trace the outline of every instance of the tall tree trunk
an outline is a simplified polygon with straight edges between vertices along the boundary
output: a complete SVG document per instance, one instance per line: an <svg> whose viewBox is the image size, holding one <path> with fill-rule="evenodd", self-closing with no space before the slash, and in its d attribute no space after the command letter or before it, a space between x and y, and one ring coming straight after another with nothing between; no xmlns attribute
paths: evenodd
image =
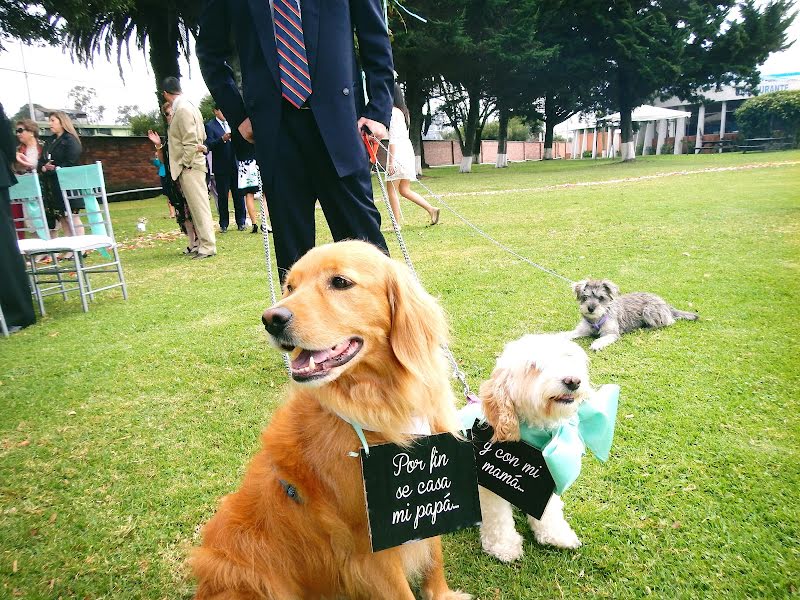
<svg viewBox="0 0 800 600"><path fill-rule="evenodd" d="M630 98L629 86L626 85L627 79L626 71L624 65L620 65L618 79L620 117L621 155L623 162L629 162L635 160L635 150L632 123L632 115L633 107Z"/></svg>
<svg viewBox="0 0 800 600"><path fill-rule="evenodd" d="M159 109L163 101L161 93L163 80L168 76L181 77L178 59L179 55L179 47L178 42L180 33L177 18L174 12L168 11L152 21L150 26L148 39L150 47L149 57L156 84L156 96Z"/></svg>
<svg viewBox="0 0 800 600"><path fill-rule="evenodd" d="M480 94L478 85L473 85L467 89L469 105L468 110L467 119L464 125L464 136L461 149L462 151L462 159L460 167L460 173L470 173L473 161L473 155L480 114L480 107L479 100Z"/></svg>
<svg viewBox="0 0 800 600"><path fill-rule="evenodd" d="M415 156L415 167L417 175L421 175L422 153L422 137L421 133L423 124L423 115L422 110L427 96L424 91L422 84L422 79L413 73L406 81L405 99L409 112L410 122L409 129L409 133Z"/></svg>
<svg viewBox="0 0 800 600"><path fill-rule="evenodd" d="M504 105L500 103L499 112L498 146L497 149L496 164L496 168L504 168L508 166L507 142L508 136L508 128L510 112Z"/></svg>
<svg viewBox="0 0 800 600"><path fill-rule="evenodd" d="M545 98L545 129L543 153L542 160L553 160L553 146L554 130L556 118L555 113L555 106L554 99L549 94Z"/></svg>

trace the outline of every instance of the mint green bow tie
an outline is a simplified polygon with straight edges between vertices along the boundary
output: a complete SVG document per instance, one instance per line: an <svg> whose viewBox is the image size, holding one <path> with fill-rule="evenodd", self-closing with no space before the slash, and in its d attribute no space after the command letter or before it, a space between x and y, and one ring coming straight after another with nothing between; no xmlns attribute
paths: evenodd
<svg viewBox="0 0 800 600"><path fill-rule="evenodd" d="M581 472L581 459L587 447L602 462L607 461L612 444L621 387L612 383L602 386L582 403L577 412L568 422L552 430L531 427L523 423L520 424L521 439L541 451L555 483L557 494L562 495L574 482ZM463 424L470 423L465 427L471 427L475 419L485 420L481 404L470 404L460 411Z"/></svg>

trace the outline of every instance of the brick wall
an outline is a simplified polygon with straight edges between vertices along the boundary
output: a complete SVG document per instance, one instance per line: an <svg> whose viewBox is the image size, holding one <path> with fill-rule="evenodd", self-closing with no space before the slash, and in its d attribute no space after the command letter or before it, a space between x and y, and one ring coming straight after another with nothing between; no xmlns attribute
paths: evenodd
<svg viewBox="0 0 800 600"><path fill-rule="evenodd" d="M87 164L98 161L102 162L107 191L111 192L152 187L160 187L160 180L156 170L150 161L153 156L153 144L145 137L83 136L81 140L83 146L82 163ZM161 193L155 191L138 195L138 197L152 197Z"/></svg>
<svg viewBox="0 0 800 600"><path fill-rule="evenodd" d="M425 160L431 166L455 165L460 164L462 156L458 142L453 140L423 140ZM506 143L509 161L540 160L543 153L543 142L532 142L510 141ZM483 140L481 144L481 163L490 164L496 163L497 141ZM570 158L566 142L553 142L553 154L555 158Z"/></svg>

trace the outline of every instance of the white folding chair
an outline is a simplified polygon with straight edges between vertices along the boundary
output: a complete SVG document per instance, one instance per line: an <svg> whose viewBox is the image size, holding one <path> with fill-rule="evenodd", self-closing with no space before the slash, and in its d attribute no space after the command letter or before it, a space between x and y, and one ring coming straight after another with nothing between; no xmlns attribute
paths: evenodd
<svg viewBox="0 0 800 600"><path fill-rule="evenodd" d="M60 293L65 300L69 291L77 290L77 286L69 289L68 282L62 275L57 255L48 245L51 236L45 213L39 177L36 173L17 176L17 183L9 189L11 204L20 207L23 216L13 218L15 231L24 237L16 242L28 265L27 270L30 279L32 294L36 298L41 314L45 314L43 297ZM52 267L39 264L37 260L43 256L49 256ZM44 283L52 283L56 285L45 286ZM55 277L55 279L46 279L46 277Z"/></svg>
<svg viewBox="0 0 800 600"><path fill-rule="evenodd" d="M83 310L88 313L88 300L94 301L96 293L121 286L123 298L127 300L127 289L111 221L101 163L97 162L90 165L60 168L56 172L69 222L70 235L54 238L41 244L48 253L69 253L72 257L45 269L37 268L33 261L32 282L42 297L41 283L53 283L43 278L49 276L66 277L77 284L73 289L68 287L67 291L78 290ZM86 209L78 216L85 231L79 235L73 221L72 204L82 199ZM116 274L117 282L93 288L91 278L101 274ZM99 263L87 260L85 254L96 249L102 257Z"/></svg>

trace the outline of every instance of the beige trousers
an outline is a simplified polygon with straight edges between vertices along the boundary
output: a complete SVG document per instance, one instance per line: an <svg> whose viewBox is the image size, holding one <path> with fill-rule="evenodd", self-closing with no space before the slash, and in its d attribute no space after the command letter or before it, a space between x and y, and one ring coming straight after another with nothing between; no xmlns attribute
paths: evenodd
<svg viewBox="0 0 800 600"><path fill-rule="evenodd" d="M205 173L197 169L183 169L179 176L179 181L190 211L197 239L197 251L202 254L216 254L216 245L213 222L209 202L208 189L206 184Z"/></svg>

